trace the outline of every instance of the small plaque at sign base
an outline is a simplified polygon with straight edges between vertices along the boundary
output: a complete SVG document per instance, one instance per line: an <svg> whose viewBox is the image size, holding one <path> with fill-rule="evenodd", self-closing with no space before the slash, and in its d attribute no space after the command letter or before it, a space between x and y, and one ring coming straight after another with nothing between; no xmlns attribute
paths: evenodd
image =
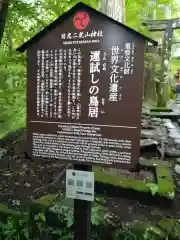
<svg viewBox="0 0 180 240"><path fill-rule="evenodd" d="M88 201L94 201L94 174L93 172L81 171L68 169L67 171L66 169L66 196L67 198L83 200Z"/></svg>

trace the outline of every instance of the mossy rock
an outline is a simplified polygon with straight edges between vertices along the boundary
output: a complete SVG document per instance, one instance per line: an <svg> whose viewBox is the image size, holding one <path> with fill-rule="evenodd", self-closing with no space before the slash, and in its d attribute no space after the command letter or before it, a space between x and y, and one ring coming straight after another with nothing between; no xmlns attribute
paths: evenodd
<svg viewBox="0 0 180 240"><path fill-rule="evenodd" d="M105 184L115 185L113 186L129 189L134 189L138 191L150 192L149 191L149 189L147 185L146 187L146 183L140 180L134 180L133 178L129 178L121 176L116 176L110 175L106 173L101 169L103 168L98 167L94 167L93 170L95 174L95 181L97 182L101 182Z"/></svg>
<svg viewBox="0 0 180 240"><path fill-rule="evenodd" d="M169 168L170 166L169 162L165 161L162 161L156 158L152 160L141 159L139 163L140 163L141 166L149 168L147 167L155 167L161 165L159 166L163 166Z"/></svg>
<svg viewBox="0 0 180 240"><path fill-rule="evenodd" d="M175 187L173 178L170 172L170 168L166 167L162 165L158 165L157 167L156 165L156 174L158 186L158 192L160 196L164 196L170 198L170 199L174 199L175 197Z"/></svg>
<svg viewBox="0 0 180 240"><path fill-rule="evenodd" d="M135 190L141 192L149 193L149 192L153 195L157 194L161 196L165 197L169 199L174 199L175 197L175 187L173 179L171 174L170 173L170 164L163 161L157 160L148 161L144 160L139 163L143 167L149 168L148 167L152 169L152 167L154 168L156 175L157 183L154 183L149 180L135 180L132 175L132 177L122 176L115 176L108 174L100 167L93 167L93 170L95 174L95 181L100 182L104 184L108 184L127 189L130 189Z"/></svg>
<svg viewBox="0 0 180 240"><path fill-rule="evenodd" d="M155 107L149 110L152 112L172 112L172 109L171 109L164 107Z"/></svg>

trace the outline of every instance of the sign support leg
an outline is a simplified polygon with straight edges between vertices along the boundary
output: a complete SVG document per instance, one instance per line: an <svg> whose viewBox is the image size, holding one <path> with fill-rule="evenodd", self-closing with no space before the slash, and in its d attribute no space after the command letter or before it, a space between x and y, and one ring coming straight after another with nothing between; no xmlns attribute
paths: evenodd
<svg viewBox="0 0 180 240"><path fill-rule="evenodd" d="M74 199L74 240L82 240L80 239L87 240L91 240L91 202L82 200ZM92 171L92 166L88 166L78 164L73 166L75 170L86 171Z"/></svg>

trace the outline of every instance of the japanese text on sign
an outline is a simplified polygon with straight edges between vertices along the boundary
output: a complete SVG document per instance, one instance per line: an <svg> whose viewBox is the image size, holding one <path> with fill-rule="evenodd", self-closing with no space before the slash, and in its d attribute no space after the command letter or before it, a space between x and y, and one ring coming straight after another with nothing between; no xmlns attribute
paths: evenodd
<svg viewBox="0 0 180 240"><path fill-rule="evenodd" d="M54 118L61 119L62 117L62 90L61 86L63 81L63 69L62 64L63 60L62 55L62 49L58 50L38 50L36 55L38 68L37 69L37 100L36 113L38 118L44 118L42 117L50 118Z"/></svg>
<svg viewBox="0 0 180 240"><path fill-rule="evenodd" d="M109 101L118 101L118 91L119 75L119 47L117 46L112 46L111 53L111 68L110 79L109 96Z"/></svg>
<svg viewBox="0 0 180 240"><path fill-rule="evenodd" d="M131 73L131 76L134 72L133 70L134 64L134 54L135 48L134 43L125 43L124 58L124 75L130 75Z"/></svg>
<svg viewBox="0 0 180 240"><path fill-rule="evenodd" d="M99 37L103 37L103 31L101 30L98 31L94 30L91 32L81 32L83 31L79 32L71 33L72 32L66 33L62 33L61 35L61 39L67 40L78 39L93 38Z"/></svg>
<svg viewBox="0 0 180 240"><path fill-rule="evenodd" d="M89 89L89 95L90 93L89 102L89 112L88 117L93 118L98 118L99 108L99 101L98 96L99 90L98 81L99 83L98 73L100 73L100 51L91 51L90 56L90 69L91 81L91 85Z"/></svg>

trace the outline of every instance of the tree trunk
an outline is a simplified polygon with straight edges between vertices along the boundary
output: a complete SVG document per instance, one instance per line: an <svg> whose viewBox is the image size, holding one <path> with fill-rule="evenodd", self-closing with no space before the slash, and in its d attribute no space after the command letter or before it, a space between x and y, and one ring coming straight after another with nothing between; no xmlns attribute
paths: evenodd
<svg viewBox="0 0 180 240"><path fill-rule="evenodd" d="M153 103L153 104L156 103L157 99L156 98L156 88L154 80L155 74L155 64L154 60L150 59L148 58L150 57L145 57L145 60L147 65L144 71L145 71L144 76L144 90L143 101ZM155 20L156 18L156 0L149 0L148 3L148 7L147 18L150 19ZM147 43L146 53L155 54L155 50L154 46L148 45Z"/></svg>
<svg viewBox="0 0 180 240"><path fill-rule="evenodd" d="M160 107L166 107L168 98L168 94L169 78L170 62L172 45L172 41L173 33L172 25L173 24L169 23L166 28L165 32L164 32L162 49L162 53L161 70L160 82L157 86L158 101L157 106ZM171 18L171 10L170 6L164 6L166 5L163 6L164 10L164 14L165 12L164 18L167 19Z"/></svg>
<svg viewBox="0 0 180 240"><path fill-rule="evenodd" d="M169 24L164 34L163 44L162 59L161 66L161 70L160 89L160 93L158 105L160 107L166 107L166 104L168 99L168 95L169 77L170 61L171 55L172 41L173 31L172 26L173 25Z"/></svg>
<svg viewBox="0 0 180 240"><path fill-rule="evenodd" d="M155 66L154 57L150 57L145 56L146 68L145 67L144 79L143 100L146 102L153 103L151 104L156 104L157 100L156 89L156 85L154 80L155 76ZM146 49L146 53L154 55L156 54L156 50L154 47L154 46L147 45Z"/></svg>
<svg viewBox="0 0 180 240"><path fill-rule="evenodd" d="M8 10L9 0L0 0L0 45L3 37L3 35L5 26L5 22L7 17Z"/></svg>
<svg viewBox="0 0 180 240"><path fill-rule="evenodd" d="M125 13L124 15L125 7L125 0L100 0L100 11L119 22L124 23L124 19Z"/></svg>

